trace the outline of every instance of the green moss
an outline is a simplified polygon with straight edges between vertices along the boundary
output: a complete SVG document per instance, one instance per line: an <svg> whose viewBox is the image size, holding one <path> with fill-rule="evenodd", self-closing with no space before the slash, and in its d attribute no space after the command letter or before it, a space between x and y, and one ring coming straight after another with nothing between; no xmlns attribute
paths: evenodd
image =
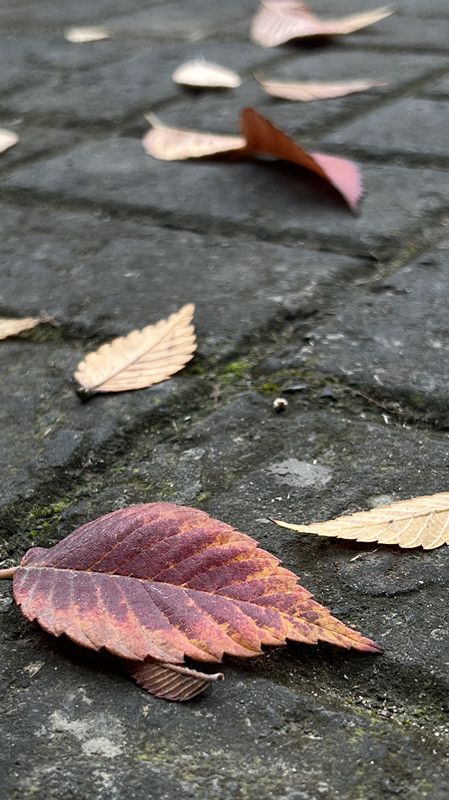
<svg viewBox="0 0 449 800"><path fill-rule="evenodd" d="M262 384L262 390L265 394L270 395L275 394L279 394L281 390L281 388L279 384L271 382L266 382Z"/></svg>
<svg viewBox="0 0 449 800"><path fill-rule="evenodd" d="M69 497L64 497L58 502L50 505L46 507L37 507L32 511L30 512L29 517L30 519L43 518L49 517L54 515L59 514L69 506L71 501Z"/></svg>
<svg viewBox="0 0 449 800"><path fill-rule="evenodd" d="M238 379L243 377L250 367L250 363L245 360L237 360L231 363L224 369L224 374L232 377Z"/></svg>

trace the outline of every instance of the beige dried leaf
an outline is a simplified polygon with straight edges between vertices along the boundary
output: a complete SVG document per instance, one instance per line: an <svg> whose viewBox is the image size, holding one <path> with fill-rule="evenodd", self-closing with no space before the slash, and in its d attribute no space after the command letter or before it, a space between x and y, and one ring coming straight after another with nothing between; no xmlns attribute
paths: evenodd
<svg viewBox="0 0 449 800"><path fill-rule="evenodd" d="M365 512L361 512L320 523L308 525L298 525L286 523L278 520L272 521L283 527L303 533L312 533L322 536L334 537L362 542L378 542L382 544L394 544L404 548L408 548L421 546L425 549L433 549L445 544L449 544L449 493L441 493L430 496L417 497L388 506L378 507Z"/></svg>
<svg viewBox="0 0 449 800"><path fill-rule="evenodd" d="M51 317L27 317L19 319L0 318L0 340L4 339L8 337L17 335L22 332L33 328L42 323L50 321Z"/></svg>
<svg viewBox="0 0 449 800"><path fill-rule="evenodd" d="M153 127L142 140L142 144L147 154L156 159L169 161L204 157L237 152L245 149L246 141L244 137L236 135L225 135L193 131L175 128L164 124L153 114L147 114L146 118Z"/></svg>
<svg viewBox="0 0 449 800"><path fill-rule="evenodd" d="M387 85L388 81L384 80L355 80L336 82L301 82L269 80L264 78L259 74L253 74L256 80L264 91L271 96L287 100L305 102L335 98L347 95L353 93L365 91L372 88Z"/></svg>
<svg viewBox="0 0 449 800"><path fill-rule="evenodd" d="M126 667L137 683L157 697L180 702L188 701L204 691L211 683L224 678L222 673L207 674L196 670L174 664L124 661Z"/></svg>
<svg viewBox="0 0 449 800"><path fill-rule="evenodd" d="M86 43L103 40L110 38L110 33L106 28L100 27L71 27L64 30L64 38L71 43Z"/></svg>
<svg viewBox="0 0 449 800"><path fill-rule="evenodd" d="M377 22L394 13L394 9L387 6L335 19L320 19L309 10L305 4L289 0L263 0L251 24L251 38L257 44L267 47L277 46L293 39L306 37L321 36L344 35L354 32Z"/></svg>
<svg viewBox="0 0 449 800"><path fill-rule="evenodd" d="M19 140L19 136L14 132L10 131L6 129L0 128L0 153L4 152L15 145Z"/></svg>
<svg viewBox="0 0 449 800"><path fill-rule="evenodd" d="M98 392L117 392L149 387L154 384L165 380L184 367L192 357L197 345L193 326L191 322L194 311L194 304L187 304L177 312L153 325L147 326L141 330L134 330L125 337L120 337L92 352L79 364L75 376L79 385L77 392L80 396L87 398Z"/></svg>
<svg viewBox="0 0 449 800"><path fill-rule="evenodd" d="M236 88L241 85L241 80L239 76L235 71L212 62L208 62L201 59L197 59L186 62L176 69L172 76L174 82L186 86L202 88Z"/></svg>

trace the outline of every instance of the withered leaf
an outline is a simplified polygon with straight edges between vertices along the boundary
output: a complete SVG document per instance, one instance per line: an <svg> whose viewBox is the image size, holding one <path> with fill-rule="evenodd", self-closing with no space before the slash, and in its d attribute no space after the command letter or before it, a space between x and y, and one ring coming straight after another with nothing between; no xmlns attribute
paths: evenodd
<svg viewBox="0 0 449 800"><path fill-rule="evenodd" d="M117 392L144 388L167 379L182 368L192 357L197 345L193 326L191 322L194 311L194 304L187 304L179 311L153 325L149 325L141 330L134 330L125 337L120 337L92 352L79 364L75 376L78 383L78 395L87 398L96 393Z"/></svg>
<svg viewBox="0 0 449 800"><path fill-rule="evenodd" d="M175 701L184 702L191 699L204 691L211 683L224 678L223 673L216 673L210 674L177 665L146 662L124 661L126 668L138 684L157 697Z"/></svg>
<svg viewBox="0 0 449 800"><path fill-rule="evenodd" d="M235 71L212 62L208 62L202 59L197 59L186 62L176 69L172 76L173 81L179 84L199 88L235 88L241 85L241 80L239 76Z"/></svg>
<svg viewBox="0 0 449 800"><path fill-rule="evenodd" d="M163 160L181 160L219 155L249 158L260 155L286 160L310 170L331 184L343 197L354 211L362 194L362 183L360 173L355 163L343 158L317 153L309 153L304 150L286 134L252 108L247 108L242 112L240 122L242 136L225 136L216 134L196 132L173 128L164 125L151 115L147 117L154 126L143 139L143 147L150 156Z"/></svg>
<svg viewBox="0 0 449 800"><path fill-rule="evenodd" d="M332 185L343 197L354 211L362 194L361 175L355 163L346 159L314 152L310 154L304 150L286 134L252 108L248 108L243 111L241 119L241 129L246 138L247 148L250 153L269 155L297 164L315 173Z"/></svg>
<svg viewBox="0 0 449 800"><path fill-rule="evenodd" d="M19 567L5 571L4 577L14 572L14 596L24 615L31 621L36 619L45 630L57 636L64 633L75 642L93 650L106 649L126 661L182 665L185 657L207 662L220 662L225 654L247 658L261 654L263 645L283 645L288 640L312 644L322 641L375 654L381 650L376 644L342 623L312 599L311 593L299 586L295 574L280 566L278 559L258 547L254 540L199 510L162 502L128 507L87 523L50 549L32 548L25 555ZM174 688L169 674L126 664L138 681L164 696L196 690L198 681L208 681L219 677L183 673L183 684L175 675Z"/></svg>
<svg viewBox="0 0 449 800"><path fill-rule="evenodd" d="M321 36L345 35L359 30L383 19L394 13L394 8L387 6L335 19L321 19L311 12L305 4L291 0L261 0L261 4L251 24L251 37L254 42L265 47L273 47L287 42L292 39Z"/></svg>
<svg viewBox="0 0 449 800"><path fill-rule="evenodd" d="M417 497L387 506L379 507L363 512L359 512L324 522L307 525L297 525L274 520L280 526L301 532L364 542L378 542L382 544L398 545L403 548L409 548L421 546L425 549L433 549L445 544L449 544L449 493L441 493L430 496Z"/></svg>
<svg viewBox="0 0 449 800"><path fill-rule="evenodd" d="M388 82L384 80L355 80L335 82L304 82L271 80L263 78L261 75L256 73L254 76L264 92L274 97L287 100L305 102L335 98L345 96L352 93L356 93L365 91L375 87L385 86Z"/></svg>
<svg viewBox="0 0 449 800"><path fill-rule="evenodd" d="M169 161L176 160L185 160L191 158L199 158L244 151L246 142L242 136L234 135L223 135L211 133L205 133L180 129L165 125L153 114L147 114L146 117L153 127L145 136L142 143L146 153L156 159Z"/></svg>
<svg viewBox="0 0 449 800"><path fill-rule="evenodd" d="M10 131L6 129L0 128L0 153L4 152L19 142L19 136L14 132Z"/></svg>
<svg viewBox="0 0 449 800"><path fill-rule="evenodd" d="M4 339L11 336L14 336L22 332L33 328L42 323L48 322L53 318L49 317L28 317L19 319L4 318L0 318L0 340Z"/></svg>
<svg viewBox="0 0 449 800"><path fill-rule="evenodd" d="M104 40L110 38L110 33L106 28L100 27L71 27L64 30L64 38L71 43L86 43Z"/></svg>

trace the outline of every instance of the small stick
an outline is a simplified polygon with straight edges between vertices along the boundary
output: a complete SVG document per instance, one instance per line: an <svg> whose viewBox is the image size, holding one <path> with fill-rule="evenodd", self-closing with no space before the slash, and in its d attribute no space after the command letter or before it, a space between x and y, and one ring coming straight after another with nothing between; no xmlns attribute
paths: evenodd
<svg viewBox="0 0 449 800"><path fill-rule="evenodd" d="M0 579L13 577L13 576L15 572L18 568L18 566L14 566L14 567L3 569L0 570Z"/></svg>

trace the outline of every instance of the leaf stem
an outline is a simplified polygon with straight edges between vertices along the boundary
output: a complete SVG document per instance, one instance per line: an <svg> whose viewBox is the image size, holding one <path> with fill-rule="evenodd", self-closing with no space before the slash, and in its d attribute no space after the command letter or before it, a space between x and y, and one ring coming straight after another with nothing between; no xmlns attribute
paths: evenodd
<svg viewBox="0 0 449 800"><path fill-rule="evenodd" d="M13 576L15 572L18 568L18 566L14 566L14 567L3 569L0 570L0 579L13 577Z"/></svg>

